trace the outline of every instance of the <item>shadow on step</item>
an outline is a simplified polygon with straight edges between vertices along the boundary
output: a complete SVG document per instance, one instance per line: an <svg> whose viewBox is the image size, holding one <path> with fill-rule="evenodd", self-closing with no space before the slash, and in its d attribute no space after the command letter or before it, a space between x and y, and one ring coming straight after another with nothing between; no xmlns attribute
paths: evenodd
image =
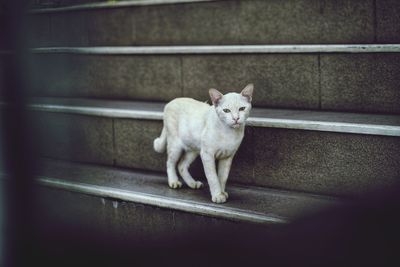
<svg viewBox="0 0 400 267"><path fill-rule="evenodd" d="M51 222L44 217L36 221L41 224L34 236L31 259L35 263L52 266L56 265L115 266L125 265L144 266L244 266L259 264L273 266L308 266L312 265L325 266L388 266L399 262L397 251L400 235L399 225L400 197L398 190L371 195L350 205L333 207L303 218L284 226L262 227L250 224L234 225L215 227L205 224L202 229L190 225L183 231L153 235L147 232L148 238L138 232L134 235L123 237L113 234L112 230L104 232L96 231L96 226L88 227L68 224L62 221Z"/></svg>

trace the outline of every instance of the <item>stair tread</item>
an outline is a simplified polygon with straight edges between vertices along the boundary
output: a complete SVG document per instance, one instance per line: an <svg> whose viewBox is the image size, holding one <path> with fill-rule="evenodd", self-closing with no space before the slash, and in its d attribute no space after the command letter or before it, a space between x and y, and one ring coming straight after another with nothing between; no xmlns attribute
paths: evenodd
<svg viewBox="0 0 400 267"><path fill-rule="evenodd" d="M33 8L29 11L32 14L51 13L56 12L75 11L95 9L120 8L125 7L142 6L157 5L178 4L193 3L200 2L204 2L221 1L219 0L149 0L145 1L139 0L125 0L123 1L106 1L108 2L96 1L79 4L61 5L47 6Z"/></svg>
<svg viewBox="0 0 400 267"><path fill-rule="evenodd" d="M258 108L253 108L247 124L253 126L263 127L284 128L325 131L385 135L400 136L400 115L354 113L321 111L282 109ZM130 101L100 100L96 99L57 98L41 97L31 99L31 108L44 111L74 113L112 117L162 120L163 115L162 111L165 103Z"/></svg>
<svg viewBox="0 0 400 267"><path fill-rule="evenodd" d="M256 45L246 44L240 45L164 45L130 46L85 46L65 47L61 46L47 47L38 47L32 48L31 52L39 54L60 54L64 53L75 54L120 55L166 55L193 54L282 54L290 54L327 53L400 53L400 44L279 44L281 45L273 44Z"/></svg>
<svg viewBox="0 0 400 267"><path fill-rule="evenodd" d="M240 185L228 185L228 190L230 197L226 204L215 204L211 202L208 187L198 190L191 190L186 186L178 190L170 189L167 184L167 179L165 174L145 172L100 166L46 159L42 161L38 168L37 179L42 185L105 197L109 197L126 201L131 201L166 208L181 210L188 212L239 221L247 221L257 223L285 223L294 219L302 214L326 207L338 203L338 199L329 197L298 192L292 192L266 188Z"/></svg>

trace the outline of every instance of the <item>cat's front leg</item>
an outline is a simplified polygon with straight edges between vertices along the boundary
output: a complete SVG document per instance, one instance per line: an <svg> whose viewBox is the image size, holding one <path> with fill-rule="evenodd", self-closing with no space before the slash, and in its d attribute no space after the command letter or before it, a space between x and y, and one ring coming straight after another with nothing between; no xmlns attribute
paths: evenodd
<svg viewBox="0 0 400 267"><path fill-rule="evenodd" d="M214 154L202 151L201 153L200 153L203 164L206 177L209 185L212 198L212 201L216 203L222 203L226 202L227 198L222 192L221 187L221 185L216 172L216 166L215 161Z"/></svg>
<svg viewBox="0 0 400 267"><path fill-rule="evenodd" d="M227 199L229 197L228 193L226 191L226 184L229 174L233 158L233 154L231 157L219 160L218 165L218 175L221 185L221 189L222 193L226 196Z"/></svg>

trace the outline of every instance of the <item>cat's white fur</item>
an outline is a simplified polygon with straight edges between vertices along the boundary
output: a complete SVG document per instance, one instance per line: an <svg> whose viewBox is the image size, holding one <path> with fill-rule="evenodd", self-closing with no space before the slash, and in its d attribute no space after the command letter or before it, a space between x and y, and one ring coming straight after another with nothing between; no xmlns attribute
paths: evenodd
<svg viewBox="0 0 400 267"><path fill-rule="evenodd" d="M223 95L215 89L210 89L209 92L213 106L190 98L178 98L173 100L166 105L164 111L164 126L160 137L154 140L154 150L162 154L167 149L168 158L167 163L168 184L172 188L179 188L183 185L178 179L176 168L177 162L180 175L190 188L197 189L203 186L201 182L193 179L188 170L189 166L195 159L200 154L211 193L212 201L216 203L224 203L227 199L226 184L231 166L232 160L244 136L245 122L250 112L253 89L253 85L249 84L240 93L230 93ZM218 172L216 166L216 160L218 160Z"/></svg>

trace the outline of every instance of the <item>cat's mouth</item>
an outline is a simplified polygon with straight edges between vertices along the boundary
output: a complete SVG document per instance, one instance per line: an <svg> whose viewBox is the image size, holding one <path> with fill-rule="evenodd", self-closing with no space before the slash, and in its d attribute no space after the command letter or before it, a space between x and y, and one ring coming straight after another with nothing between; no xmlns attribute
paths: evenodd
<svg viewBox="0 0 400 267"><path fill-rule="evenodd" d="M234 128L239 128L240 127L240 123L238 122L236 122L232 124L231 127Z"/></svg>

